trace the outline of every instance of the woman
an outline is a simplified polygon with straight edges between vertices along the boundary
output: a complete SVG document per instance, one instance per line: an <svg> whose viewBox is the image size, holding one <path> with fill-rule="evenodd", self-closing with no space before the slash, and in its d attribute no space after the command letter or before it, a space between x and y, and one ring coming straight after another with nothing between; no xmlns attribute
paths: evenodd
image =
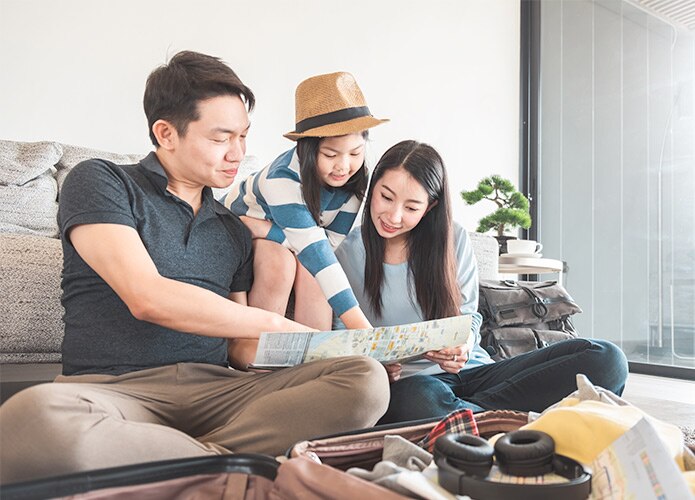
<svg viewBox="0 0 695 500"><path fill-rule="evenodd" d="M613 343L597 340L573 339L496 363L479 345L481 317L477 312L478 292L477 268L468 235L459 225L452 222L447 175L440 155L429 145L412 141L403 141L389 149L376 164L368 192L361 227L353 229L336 253L355 293L360 306L373 326L386 326L466 314L473 315L471 343L428 353L426 359L436 364L413 376L399 379L396 368L390 367L391 403L380 423L396 422L444 415L456 409L469 408L476 412L491 409L512 409L526 411L541 411L576 389L576 373L584 373L595 384L621 395L627 375L627 362L623 353Z"/></svg>

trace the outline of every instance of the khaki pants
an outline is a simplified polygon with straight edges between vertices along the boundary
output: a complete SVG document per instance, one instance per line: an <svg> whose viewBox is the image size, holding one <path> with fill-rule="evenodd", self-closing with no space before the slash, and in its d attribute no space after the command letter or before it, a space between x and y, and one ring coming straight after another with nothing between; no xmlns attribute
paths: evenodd
<svg viewBox="0 0 695 500"><path fill-rule="evenodd" d="M344 357L310 363L270 373L253 374L205 364L184 363L139 371L118 376L100 375L59 376L54 383L35 386L16 394L0 407L0 484L86 470L176 458L246 452L281 455L295 442L317 436L372 426L387 409L389 397L389 387L385 370L374 359L363 357Z"/></svg>

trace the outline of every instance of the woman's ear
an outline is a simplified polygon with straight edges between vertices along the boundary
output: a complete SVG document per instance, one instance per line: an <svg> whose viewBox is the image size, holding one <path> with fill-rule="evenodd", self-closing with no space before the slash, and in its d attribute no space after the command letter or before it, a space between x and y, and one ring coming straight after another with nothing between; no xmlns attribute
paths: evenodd
<svg viewBox="0 0 695 500"><path fill-rule="evenodd" d="M161 119L155 122L152 126L152 131L156 138L159 145L166 150L170 150L174 148L178 137L178 133L175 127L168 121Z"/></svg>
<svg viewBox="0 0 695 500"><path fill-rule="evenodd" d="M434 200L427 208L425 214L426 214L433 208L438 204L438 200Z"/></svg>

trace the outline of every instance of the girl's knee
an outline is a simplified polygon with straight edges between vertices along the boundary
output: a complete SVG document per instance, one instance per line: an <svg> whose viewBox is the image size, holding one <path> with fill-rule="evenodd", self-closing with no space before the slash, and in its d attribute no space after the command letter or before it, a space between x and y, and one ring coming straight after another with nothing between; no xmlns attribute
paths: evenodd
<svg viewBox="0 0 695 500"><path fill-rule="evenodd" d="M294 254L287 248L276 242L268 240L254 240L253 246L254 250L254 255L259 257L260 259L270 261L270 265L277 265L278 267L294 265Z"/></svg>
<svg viewBox="0 0 695 500"><path fill-rule="evenodd" d="M294 281L296 275L297 269L295 258L290 250L275 242L267 240L254 240L254 279L263 281L264 280L276 286L283 284L291 285Z"/></svg>

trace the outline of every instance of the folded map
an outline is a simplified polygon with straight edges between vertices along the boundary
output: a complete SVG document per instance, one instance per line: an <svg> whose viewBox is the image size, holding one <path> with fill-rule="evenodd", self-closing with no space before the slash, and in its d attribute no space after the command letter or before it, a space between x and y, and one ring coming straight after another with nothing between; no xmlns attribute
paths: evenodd
<svg viewBox="0 0 695 500"><path fill-rule="evenodd" d="M385 364L406 362L423 357L425 353L467 343L471 328L471 315L463 315L450 318L394 326L365 329L341 330L317 332L281 332L261 334L255 360L248 367L258 369L278 369L312 361L342 356L363 355L372 357Z"/></svg>

